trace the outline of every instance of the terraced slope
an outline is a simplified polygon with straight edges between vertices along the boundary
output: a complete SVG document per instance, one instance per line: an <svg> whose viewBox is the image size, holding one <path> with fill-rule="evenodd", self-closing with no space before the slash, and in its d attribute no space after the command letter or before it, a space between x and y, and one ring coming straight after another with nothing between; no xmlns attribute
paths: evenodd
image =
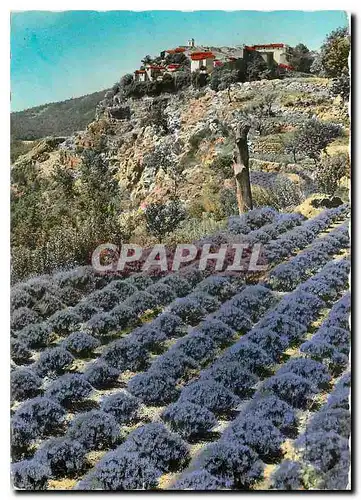
<svg viewBox="0 0 361 500"><path fill-rule="evenodd" d="M348 206L344 205L307 220L298 214L280 214L269 208L255 210L242 217L230 218L228 230L206 238L214 249L221 243L244 242L263 244L263 260L269 264L266 272L251 274L214 273L214 263L201 273L194 264L169 275L136 273L126 277L98 276L88 266L50 276L41 276L15 286L12 291L12 467L14 484L21 489L78 489L82 490L185 489L210 490L281 489L345 489L348 484L350 419L348 397L350 384L349 357L350 334L348 319L350 308L348 288L349 261Z"/></svg>

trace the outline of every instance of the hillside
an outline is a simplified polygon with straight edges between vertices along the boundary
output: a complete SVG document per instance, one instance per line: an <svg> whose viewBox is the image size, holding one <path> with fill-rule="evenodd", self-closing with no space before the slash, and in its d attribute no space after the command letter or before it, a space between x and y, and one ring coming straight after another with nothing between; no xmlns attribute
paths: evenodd
<svg viewBox="0 0 361 500"><path fill-rule="evenodd" d="M330 79L309 77L268 80L232 84L229 89L214 91L210 87L196 88L190 87L178 92L136 99L109 92L96 108L96 118L84 130L62 138L42 140L30 151L16 161L12 169L12 234L14 279L21 279L31 272L48 272L56 266L75 262L88 264L91 253L100 241L130 241L143 245L151 244L160 239L170 244L198 238L222 226L226 218L237 213L233 161L235 126L242 120L248 120L251 126L248 137L252 193L255 207L268 205L282 211L292 211L312 195L320 198L335 195L348 202L349 170L348 154L349 124L346 104L330 94ZM175 198L179 205L169 205L170 210L176 209L178 221L175 225L162 226L162 235L147 214L148 207L171 203ZM306 203L304 210L312 215L317 206L317 200L310 205ZM305 125L302 142L297 148L294 142ZM317 138L322 128L325 142L320 145Z"/></svg>
<svg viewBox="0 0 361 500"><path fill-rule="evenodd" d="M89 123L95 119L95 108L99 101L104 97L106 90L102 90L94 93L75 98L69 99L64 101L46 104L21 111L11 113L11 136L12 140L33 140L49 136L68 136L79 130L84 130Z"/></svg>

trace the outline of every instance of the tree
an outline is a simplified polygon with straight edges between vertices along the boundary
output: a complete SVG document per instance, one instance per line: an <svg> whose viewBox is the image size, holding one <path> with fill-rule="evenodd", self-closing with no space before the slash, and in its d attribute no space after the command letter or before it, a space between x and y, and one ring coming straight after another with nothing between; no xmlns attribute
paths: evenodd
<svg viewBox="0 0 361 500"><path fill-rule="evenodd" d="M131 85L127 85L126 87L123 87L124 92L126 97L136 97L134 98L144 97L148 90L147 83L153 83L151 82L132 82Z"/></svg>
<svg viewBox="0 0 361 500"><path fill-rule="evenodd" d="M234 174L236 182L238 210L240 214L252 210L253 206L249 170L249 155L247 139L250 128L249 124L245 122L240 122L237 127L235 140L236 144L236 161L234 165Z"/></svg>
<svg viewBox="0 0 361 500"><path fill-rule="evenodd" d="M190 61L189 59L184 53L180 52L181 53L167 54L167 55L165 59L165 63L166 65L173 64L180 64L183 68L187 68L190 67Z"/></svg>
<svg viewBox="0 0 361 500"><path fill-rule="evenodd" d="M332 85L330 91L331 91L331 95L336 96L340 96L343 102L345 102L349 100L350 92L350 78L348 72L344 72L342 75L332 81Z"/></svg>
<svg viewBox="0 0 361 500"><path fill-rule="evenodd" d="M260 54L252 53L251 59L247 64L247 71L246 69L247 80L250 81L265 79L269 69L267 64L264 60Z"/></svg>
<svg viewBox="0 0 361 500"><path fill-rule="evenodd" d="M340 180L347 174L349 161L347 154L339 154L334 156L324 158L321 163L317 166L315 178L317 184L320 192L325 193L329 195L334 195L339 185Z"/></svg>
<svg viewBox="0 0 361 500"><path fill-rule="evenodd" d="M314 54L303 44L301 43L294 47L289 47L288 52L288 58L289 64L293 66L296 71L308 73L310 72L310 69L314 59Z"/></svg>
<svg viewBox="0 0 361 500"><path fill-rule="evenodd" d="M214 68L211 74L210 79L210 85L211 89L216 91L221 90L228 90L229 103L231 101L230 88L232 84L245 80L245 72L244 65L240 64L235 68L230 64L224 64L223 66Z"/></svg>
<svg viewBox="0 0 361 500"><path fill-rule="evenodd" d="M121 87L120 82L116 82L113 86L111 90L112 90L113 94L113 97L120 91Z"/></svg>
<svg viewBox="0 0 361 500"><path fill-rule="evenodd" d="M310 69L310 73L323 77L325 76L325 70L322 63L322 56L320 52L316 52L312 63Z"/></svg>
<svg viewBox="0 0 361 500"><path fill-rule="evenodd" d="M109 166L102 155L92 150L86 149L82 156L82 162L79 170L80 176L79 181L80 184L78 201L80 210L81 217L90 217L94 222L94 228L106 228L115 223L115 218L117 211L116 201L118 192L118 183L114 175L115 173Z"/></svg>
<svg viewBox="0 0 361 500"><path fill-rule="evenodd" d="M284 141L285 151L286 153L290 153L292 156L294 163L297 163L297 155L299 151L299 145L295 135L294 135L289 139Z"/></svg>
<svg viewBox="0 0 361 500"><path fill-rule="evenodd" d="M347 26L342 28L339 28L331 32L327 37L321 48L321 58L323 67L327 76L331 78L337 78L346 72L348 72L348 58L350 50L350 38Z"/></svg>
<svg viewBox="0 0 361 500"><path fill-rule="evenodd" d="M151 56L150 55L146 55L141 61L143 65L152 64L153 60Z"/></svg>
<svg viewBox="0 0 361 500"><path fill-rule="evenodd" d="M168 73L166 73L163 75L162 84L162 92L174 92L175 88L175 81L172 75Z"/></svg>
<svg viewBox="0 0 361 500"><path fill-rule="evenodd" d="M153 178L161 168L170 178L173 182L174 190L174 195L176 195L179 184L183 179L183 166L179 161L177 156L180 152L180 142L174 142L174 140L171 136L168 141L166 138L155 147L154 151L146 155L143 160L143 167L148 170Z"/></svg>
<svg viewBox="0 0 361 500"><path fill-rule="evenodd" d="M196 88L200 88L206 86L209 80L209 76L205 70L205 68L201 68L200 70L197 70L191 73L191 77L192 85Z"/></svg>
<svg viewBox="0 0 361 500"><path fill-rule="evenodd" d="M178 199L172 199L171 201L165 204L161 203L153 203L148 205L145 211L146 228L149 233L157 237L158 241L161 242L165 235L169 234L170 232L174 231L181 221L185 219L186 215L185 209Z"/></svg>
<svg viewBox="0 0 361 500"><path fill-rule="evenodd" d="M331 122L323 122L315 118L312 118L303 123L298 129L284 150L292 153L296 162L296 153L302 153L314 160L315 164L317 164L321 154L332 141L341 135L342 130L340 126Z"/></svg>
<svg viewBox="0 0 361 500"><path fill-rule="evenodd" d="M221 77L220 83L218 87L218 90L223 90L227 89L229 102L231 102L231 98L230 89L231 85L239 81L238 72L237 70L229 70L227 69L222 72Z"/></svg>
<svg viewBox="0 0 361 500"><path fill-rule="evenodd" d="M278 78L280 77L280 73L278 65L274 61L267 63L259 53L255 52L251 52L248 60L246 66L246 71L245 73L248 81L252 81L257 80Z"/></svg>
<svg viewBox="0 0 361 500"><path fill-rule="evenodd" d="M244 115L244 119L249 122L250 126L255 130L259 132L260 135L267 135L270 129L270 125L269 118L273 116L274 114L272 107L276 99L276 95L271 92L266 94L265 94L259 102L244 109L242 113Z"/></svg>
<svg viewBox="0 0 361 500"><path fill-rule="evenodd" d="M232 154L220 153L215 158L212 163L210 167L212 171L213 171L220 176L222 180L231 178L233 174L233 169L234 159Z"/></svg>
<svg viewBox="0 0 361 500"><path fill-rule="evenodd" d="M170 163L165 171L173 182L174 191L174 195L176 195L178 190L179 185L182 180L184 180L184 173L183 171L184 167L182 163L177 159L176 160Z"/></svg>
<svg viewBox="0 0 361 500"><path fill-rule="evenodd" d="M120 87L124 89L126 87L127 87L133 83L133 75L131 74L126 74L122 76L120 82Z"/></svg>
<svg viewBox="0 0 361 500"><path fill-rule="evenodd" d="M211 74L210 79L210 88L215 91L218 91L219 87L219 86L221 83L222 76L223 70L222 72L222 67L216 67Z"/></svg>
<svg viewBox="0 0 361 500"><path fill-rule="evenodd" d="M145 94L148 95L153 96L157 96L161 94L163 90L163 82L156 80L152 80L154 81L148 81L144 83L145 87Z"/></svg>
<svg viewBox="0 0 361 500"><path fill-rule="evenodd" d="M274 116L274 113L272 107L275 102L277 97L275 93L273 92L267 92L262 98L260 104L262 106L266 113L269 117Z"/></svg>
<svg viewBox="0 0 361 500"><path fill-rule="evenodd" d="M175 73L175 84L176 90L179 90L183 88L187 87L191 85L191 73L187 71L180 71Z"/></svg>
<svg viewBox="0 0 361 500"><path fill-rule="evenodd" d="M57 209L59 210L58 215L63 217L68 212L68 208L74 200L76 196L75 181L75 177L73 169L67 167L64 165L56 164L54 170L49 178L53 181L52 186L54 191L53 202L53 210L55 214Z"/></svg>
<svg viewBox="0 0 361 500"><path fill-rule="evenodd" d="M150 124L155 126L164 133L167 134L168 132L168 124L167 117L165 113L166 102L160 98L155 98L152 103L151 108L144 122L145 126L146 125Z"/></svg>

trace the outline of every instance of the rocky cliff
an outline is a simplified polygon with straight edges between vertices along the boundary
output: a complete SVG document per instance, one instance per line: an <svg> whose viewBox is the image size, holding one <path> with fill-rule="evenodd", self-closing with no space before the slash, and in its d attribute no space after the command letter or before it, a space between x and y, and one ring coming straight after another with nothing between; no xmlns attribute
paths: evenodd
<svg viewBox="0 0 361 500"><path fill-rule="evenodd" d="M30 160L47 175L56 164L76 171L83 150L90 147L98 149L111 167L115 169L120 186L128 191L134 207L169 196L177 189L177 195L187 203L201 196L203 191L214 185L219 188L220 178L216 165L219 158L230 158L233 150L232 129L239 118L246 112L251 115L257 125L250 134L251 170L259 170L288 173L292 158L284 154L284 140L289 132L308 117L317 116L322 119L345 122L345 110L336 100L331 107L328 79L314 78L259 81L233 84L229 90L215 92L209 88L198 90L190 88L175 94L164 94L160 97L122 100L112 92L108 92L98 107L95 120L83 131L66 138L44 141L24 157L20 157L16 163ZM268 111L261 117L255 109L263 101L268 102ZM222 175L222 183L230 185L226 175ZM347 140L341 145L341 149L347 149Z"/></svg>

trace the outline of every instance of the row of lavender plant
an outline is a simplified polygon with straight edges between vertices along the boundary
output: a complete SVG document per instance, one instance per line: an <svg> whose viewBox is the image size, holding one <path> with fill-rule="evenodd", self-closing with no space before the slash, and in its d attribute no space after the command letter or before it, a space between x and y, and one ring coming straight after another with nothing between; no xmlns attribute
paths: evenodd
<svg viewBox="0 0 361 500"><path fill-rule="evenodd" d="M36 366L38 373L27 370L20 370L13 372L14 385L13 394L15 399L23 400L36 395L39 391L42 381L39 376L45 377L45 385L49 376L53 377L63 372L71 363L74 359L70 353L61 348L56 348L52 350L45 350ZM88 372L88 381L79 374L65 376L58 382L51 384L46 393L66 406L88 396L92 389L89 378L96 387L112 384L119 374L119 371L104 364L98 363ZM53 411L59 416L54 419L55 427L58 419L62 419L64 415L59 409L55 410L53 403L40 398L35 398L35 400L27 402L25 408L21 410L25 415L27 407L34 416L34 422L30 422L33 418L19 419L19 409L15 416L13 424L13 446L16 450L15 455L22 456L26 454L29 443L33 441L34 437L46 436L48 431L47 423L38 426L36 415L38 411L51 415ZM96 346L94 338L82 332L78 338L76 333L69 336L65 342L73 346L80 355L87 353ZM190 286L188 282L177 276L169 276L165 278L181 295L189 291ZM172 323L169 319L171 315L164 315L155 321L152 327L166 329ZM146 354L143 346L150 342L143 336L141 340L139 330L136 336L139 343L143 339L143 345L135 347L136 353ZM124 345L124 352L127 360L134 363L134 352L129 345ZM288 221L284 229L300 222L301 218L297 217L287 217ZM212 283L204 283L202 288L216 285L217 279ZM174 316L176 323L180 322L178 317ZM229 287L228 294L232 287L228 282ZM50 427L52 417L48 420ZM232 289L234 294L237 288ZM112 348L108 351L112 354ZM81 340L77 344L76 340Z"/></svg>
<svg viewBox="0 0 361 500"><path fill-rule="evenodd" d="M134 401L133 399L133 403L134 405Z"/></svg>
<svg viewBox="0 0 361 500"><path fill-rule="evenodd" d="M174 489L220 489L224 488L247 489L263 477L264 462L278 461L283 456L282 445L286 437L297 434L297 420L295 410L309 408L316 394L328 387L331 377L328 364L322 363L312 357L291 359L278 370L276 374L265 381L250 402L235 421L223 434L219 441L207 447L190 467L189 472L174 485ZM247 342L247 337L262 339L262 346L268 340L269 347L267 353L274 353L273 362L280 362L283 349L301 339L307 328L324 305L321 300L302 290L297 290L283 300L275 310L282 315L292 313L299 323L298 331L289 327L279 329L276 336L273 326L270 326L266 315L259 328L244 337L241 342ZM332 309L327 320L323 324L315 336L322 336L330 322L334 324L340 307L347 322L347 307L348 297L345 297ZM343 274L343 287L338 283L338 292L347 285L348 269L339 270L338 263L330 263L320 274L321 281L330 276L330 272L337 272L339 279ZM325 292L326 297L335 286L335 281L331 279ZM309 449L315 463L323 460L327 464L327 458L322 458L322 452L316 458ZM337 327L345 326L344 322L340 324L336 322ZM322 451L327 452L327 441ZM332 424L337 425L337 415ZM301 352L308 342L301 345ZM341 462L340 470L346 465Z"/></svg>
<svg viewBox="0 0 361 500"><path fill-rule="evenodd" d="M311 245L286 262L278 265L270 272L269 283L273 289L283 291L289 291L293 289L301 283L327 262L331 256L339 253L340 249L348 247L349 241L349 232L347 222L331 231L321 238L316 239Z"/></svg>
<svg viewBox="0 0 361 500"><path fill-rule="evenodd" d="M199 293L193 293L184 299L176 300L170 310L175 312L176 316L162 315L154 321L142 328L134 331L126 338L111 344L100 361L92 365L86 373L86 379L96 388L106 387L115 382L119 374L119 369L129 369L138 371L146 367L149 352L159 349L160 343L170 337L184 332L178 320L178 316L186 323L194 324L198 322L205 314L220 305L211 295L222 299L235 293L237 289L226 278L218 277L209 277L196 288ZM72 333L63 343L63 347L43 352L37 367L38 374L50 376L62 371L74 360L69 351L79 355L86 353L98 346L99 341L85 332ZM183 296L189 289L189 285L184 279L177 276L169 276L163 279L171 283L177 294ZM212 340L205 338L204 331L201 336L192 336L184 341L184 349L195 347L197 342L202 344L200 350L210 348ZM152 295L158 296L159 302L164 304L172 297L166 285L160 282L150 287L153 291ZM135 322L137 318L135 314L131 315L128 309L121 305L116 307L112 313L118 313L117 326L123 321L122 327L131 319ZM98 313L89 321L98 336L103 333L108 334L108 322L101 321L99 326L99 317L104 318L103 313ZM134 380L134 392L139 392L135 386L141 387L144 383L144 378L139 377ZM161 386L168 385L168 392L174 392L175 388L171 386L171 380L163 380ZM181 371L187 367L187 360L179 360L177 370ZM296 222L298 218L292 218L286 222L288 227ZM70 385L71 380L78 381L79 377L65 377ZM124 286L124 282L115 282L116 286ZM149 306L149 298L145 303L143 310ZM214 329L214 325L210 324L207 329ZM157 383L152 373L152 383ZM165 401L168 395L166 390L164 396ZM188 367L192 366L188 359Z"/></svg>
<svg viewBox="0 0 361 500"><path fill-rule="evenodd" d="M76 307L63 310L54 314L47 323L29 325L18 333L16 339L12 343L12 355L19 365L31 361L31 353L30 348L42 348L50 345L55 330L56 335L68 336L61 347L57 347L53 353L46 351L42 354L41 365L44 361L46 371L50 361L50 365L55 364L53 371L61 370L71 363L73 354L82 356L86 355L99 346L99 339L107 341L111 334L119 334L120 330L137 324L139 315L148 308L155 307L160 308L176 297L182 297L190 292L191 288L203 277L204 273L192 269L192 274L183 271L182 276L176 275L170 275L153 284L150 278L145 276L133 277L141 291L134 292L134 287L128 280L112 282L104 288L91 294L86 302L82 302ZM302 217L281 214L282 230L291 228L302 221ZM52 364L52 358L60 359ZM82 321L86 321L84 333L84 327ZM261 218L262 223L268 219ZM126 300L119 305L121 299ZM276 225L281 229L277 220Z"/></svg>
<svg viewBox="0 0 361 500"><path fill-rule="evenodd" d="M157 473L170 471L174 465L181 469L189 458L187 445L177 435L170 433L161 423L153 423L142 426L131 433L126 441L115 451L107 454L78 486L82 489L90 488L122 489L124 475L113 475L111 469L124 462L129 453L136 453L141 458L147 458L147 470L137 469L137 476L128 471L136 485L139 479L145 480L145 484L154 484ZM212 380L212 373L207 370L199 376L199 381L193 382L184 388L179 399L179 411L175 411L175 405L166 409L163 415L168 424L173 421L175 429L179 434L181 429L187 435L194 431L209 430L216 420L208 417L214 412L221 414L230 410L239 402L238 397L222 383ZM305 333L306 327L315 317L318 311L324 304L322 300L305 292L296 292L281 302L275 311L266 316L258 327L263 329L270 321L280 329L283 320L284 334L288 333L291 341ZM266 367L274 364L270 347L266 353L255 341L254 332L250 332L251 339L246 335L219 358L215 365L219 370L218 375L224 374L223 378L225 382L237 385L237 377L226 372L231 362L243 366L254 378L262 375ZM240 450L229 468L234 471L235 464L252 475L255 470L259 470L253 449L244 445ZM214 463L220 463L220 469L225 470L220 455L223 449L218 442L213 447ZM298 398L302 401L302 392L309 388L301 385L294 398L297 404ZM290 314L294 315L301 323L286 319ZM230 483L217 480L219 486L230 487ZM279 349L279 344L274 340L275 332L270 331L273 342ZM286 383L283 394L289 394L289 388ZM243 487L246 483L244 473L241 478ZM263 429L258 429L258 439L262 435ZM224 390L215 392L217 385ZM297 384L302 378L295 375ZM161 448L157 449L158 442L162 442ZM264 334L258 338L264 341ZM184 411L180 411L183 404L185 404ZM236 479L234 485L239 483L240 479ZM211 489L214 489L214 477ZM255 435L253 431L249 435Z"/></svg>
<svg viewBox="0 0 361 500"><path fill-rule="evenodd" d="M127 299L130 306L142 301L144 306L153 306L158 301L148 295L155 293L159 303L165 298L169 299L167 303L178 295L178 287L181 287L180 293L186 294L198 279L207 273L194 272L193 265L182 270L182 275L189 283L182 282L174 283L171 277L165 280L162 287L155 290L152 288L153 280L144 273L139 273L119 282L119 275L110 282L111 276L97 276L89 266L85 266L57 274L52 279L48 276L34 278L23 284L16 285L13 289L11 298L12 318L11 325L12 337L16 339L12 343L12 354L18 364L26 363L31 357L30 349L46 347L51 341L53 332L61 335L82 327L83 322L91 320L90 329L111 332L122 326L117 324L116 318L106 313L121 302ZM284 230L302 222L302 217L280 214L270 209L260 209L244 216L242 220L249 220L249 226L245 224L248 233L253 226L254 232L261 226L276 218L284 221ZM216 244L222 235L217 234L208 240ZM87 297L79 298L79 294L87 291L91 294ZM66 304L59 299L59 294L67 296ZM38 310L30 309L35 303ZM132 316L128 309L128 315ZM66 305L70 306L67 310Z"/></svg>
<svg viewBox="0 0 361 500"><path fill-rule="evenodd" d="M309 475L307 472L312 471L313 481L313 489L342 490L347 488L349 481L350 456L349 443L351 421L349 399L350 395L351 377L350 372L346 372L336 383L326 402L319 411L313 414L309 420L304 432L297 440L294 445L299 455L298 460L285 460L275 471L272 478L272 488L276 489L291 490L304 489ZM311 340L304 343L301 347L301 351L308 357L326 367L328 374L337 375L347 364L350 346L349 316L350 304L350 297L347 293L332 309L328 317ZM319 349L320 344L324 353L324 358ZM339 365L337 358L342 361Z"/></svg>
<svg viewBox="0 0 361 500"><path fill-rule="evenodd" d="M26 281L13 286L11 292L12 329L15 331L46 318L68 306L74 306L88 294L107 286L114 279L124 279L122 275L97 274L91 266L81 266L58 272L53 275L45 275L33 277ZM243 229L243 234L247 234L251 231L271 222L280 215L274 210L269 208L261 208L237 218ZM137 285L137 289L142 290L149 285L149 276L145 273L137 273L137 275L126 279L129 285ZM207 241L215 242L224 235L221 231L208 238ZM196 243L203 243L207 240L203 239ZM141 283L143 276L146 284Z"/></svg>

